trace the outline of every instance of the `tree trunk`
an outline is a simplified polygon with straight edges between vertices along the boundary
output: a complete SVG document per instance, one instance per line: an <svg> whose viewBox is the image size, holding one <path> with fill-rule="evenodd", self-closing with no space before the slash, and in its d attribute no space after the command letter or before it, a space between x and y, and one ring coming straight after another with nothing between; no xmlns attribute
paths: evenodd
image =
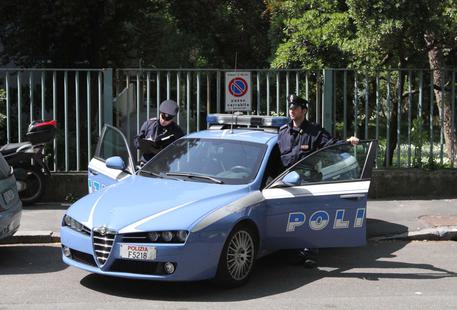
<svg viewBox="0 0 457 310"><path fill-rule="evenodd" d="M442 85L450 84L449 81L449 75L446 74L446 71L440 71L445 67L442 48L438 43L433 33L424 34L424 38L427 46L430 69L432 70L434 88L435 100L439 113L440 117L443 117L444 129L443 127L446 150L450 163L453 160L454 167L457 166L457 160L452 158L452 145L454 148L454 154L457 150L457 145L455 137L455 132L452 134L452 122L451 97L451 93L443 93Z"/></svg>
<svg viewBox="0 0 457 310"><path fill-rule="evenodd" d="M394 152L397 146L397 142L400 137L397 137L397 125L398 109L399 103L401 106L401 101L398 100L400 93L400 98L402 98L403 88L405 76L404 71L399 71L399 75L397 79L396 86L395 88L396 92L391 94L391 98L392 106L390 122L389 143L389 152L387 152L387 147L386 150L384 162L384 166L387 167L387 159L389 159L389 165L392 166L393 164L393 160ZM399 64L401 68L405 66L405 64L403 61Z"/></svg>

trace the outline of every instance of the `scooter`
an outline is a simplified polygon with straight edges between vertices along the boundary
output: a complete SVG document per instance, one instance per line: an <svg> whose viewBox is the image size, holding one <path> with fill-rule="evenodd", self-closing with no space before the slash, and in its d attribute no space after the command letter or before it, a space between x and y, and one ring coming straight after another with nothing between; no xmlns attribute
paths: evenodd
<svg viewBox="0 0 457 310"><path fill-rule="evenodd" d="M20 198L25 205L33 204L39 200L45 191L45 176L51 176L50 171L44 159L43 150L46 144L51 142L55 138L56 130L56 120L49 121L34 121L29 125L26 137L28 141L20 143L10 143L1 147L0 151L9 164L13 169L17 182L17 186Z"/></svg>

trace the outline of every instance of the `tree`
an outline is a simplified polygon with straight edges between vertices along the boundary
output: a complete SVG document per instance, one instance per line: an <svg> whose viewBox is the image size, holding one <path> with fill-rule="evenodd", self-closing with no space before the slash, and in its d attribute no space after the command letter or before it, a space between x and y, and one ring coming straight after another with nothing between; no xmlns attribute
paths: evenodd
<svg viewBox="0 0 457 310"><path fill-rule="evenodd" d="M113 67L138 66L141 60L144 64L157 64L162 61L166 65L179 65L182 60L187 59L180 48L187 43L177 32L174 22L168 11L168 2L164 0L145 0L133 1L123 0L111 1L107 0L85 1L81 0L71 1L54 0L36 1L18 1L5 0L0 3L0 39L3 45L1 60L3 64L12 62L19 66L30 67ZM178 43L170 45L170 39Z"/></svg>
<svg viewBox="0 0 457 310"><path fill-rule="evenodd" d="M435 1L377 0L349 0L317 1L313 0L277 1L268 1L272 22L272 28L270 32L273 36L272 42L277 44L275 57L272 63L272 67L287 67L298 66L303 68L320 67L349 67L366 70L373 70L385 68L423 68L429 64L433 72L436 102L441 115L444 115L445 138L448 157L451 158L452 141L455 134L451 133L451 120L450 95L443 95L441 85L446 85L445 89L450 90L451 78L447 71L436 70L454 66L456 62L457 8L456 0ZM396 121L391 129L390 152L385 156L391 159L396 145ZM391 77L396 78L396 93L403 93L405 74L395 74ZM394 95L392 99L392 118L395 119L398 105L398 96ZM283 29L282 33L277 29Z"/></svg>
<svg viewBox="0 0 457 310"><path fill-rule="evenodd" d="M429 26L424 29L422 34L425 41L427 54L430 67L433 71L433 78L436 103L440 113L443 118L444 134L448 158L452 158L452 150L457 151L456 133L452 131L452 126L451 89L455 87L455 83L448 71L442 71L447 67L455 67L457 63L457 1L453 0L448 0L444 1L430 3L429 9L432 13ZM454 166L457 166L457 157L454 161Z"/></svg>
<svg viewBox="0 0 457 310"><path fill-rule="evenodd" d="M210 0L188 1L172 0L170 12L175 17L179 31L189 38L193 49L189 55L194 65L200 67L233 68L236 60L238 68L260 68L268 66L268 59L270 51L270 45L268 39L269 19L263 16L266 7L262 0L249 1L239 0Z"/></svg>
<svg viewBox="0 0 457 310"><path fill-rule="evenodd" d="M273 47L275 51L275 56L270 65L275 68L294 68L299 67L305 69L328 67L346 67L351 61L347 59L348 55L341 47L346 39L353 37L353 28L344 2L336 1L301 0L296 1L267 1L271 20L270 36L272 43L278 45Z"/></svg>
<svg viewBox="0 0 457 310"><path fill-rule="evenodd" d="M266 38L269 26L269 19L261 17L265 7L262 1L218 0L185 1L149 0L130 1L126 0L65 1L61 0L46 0L37 2L32 0L20 1L5 0L0 3L0 39L3 45L0 55L2 64L13 62L18 66L33 67L129 67L146 66L183 68L188 67L233 67L235 63L235 55L238 54L238 66L247 68L268 66L269 44Z"/></svg>
<svg viewBox="0 0 457 310"><path fill-rule="evenodd" d="M457 53L456 49L457 37L457 1L453 0L439 1L396 1L380 0L376 1L360 0L347 0L350 10L351 17L355 20L359 31L356 41L366 42L371 41L368 45L374 47L377 52L381 51L385 59L394 58L398 59L398 67L427 67L427 61L432 73L432 77L434 86L435 100L440 116L443 120L445 141L448 158L452 159L452 147L456 150L455 133L451 132L452 127L451 120L452 116L451 105L451 76L448 71L442 69L455 67ZM402 91L404 77L399 76L398 90ZM395 29L398 31L384 31L388 29ZM377 38L374 43L370 38ZM457 159L453 164L457 165Z"/></svg>

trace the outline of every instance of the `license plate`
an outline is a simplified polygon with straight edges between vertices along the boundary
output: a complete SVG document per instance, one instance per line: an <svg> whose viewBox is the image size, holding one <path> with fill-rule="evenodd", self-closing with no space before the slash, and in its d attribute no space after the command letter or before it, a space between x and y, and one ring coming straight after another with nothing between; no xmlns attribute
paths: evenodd
<svg viewBox="0 0 457 310"><path fill-rule="evenodd" d="M14 200L15 194L13 190L10 189L6 191L2 194L6 204L7 204L13 200Z"/></svg>
<svg viewBox="0 0 457 310"><path fill-rule="evenodd" d="M155 247L149 246L130 245L128 244L121 244L120 247L120 257L129 259L138 260L155 260L157 252Z"/></svg>

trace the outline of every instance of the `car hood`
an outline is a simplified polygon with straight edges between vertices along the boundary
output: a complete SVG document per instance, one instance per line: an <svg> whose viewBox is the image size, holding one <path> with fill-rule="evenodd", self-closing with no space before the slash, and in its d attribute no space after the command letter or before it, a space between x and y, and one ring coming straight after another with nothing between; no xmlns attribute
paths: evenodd
<svg viewBox="0 0 457 310"><path fill-rule="evenodd" d="M190 229L205 215L240 198L249 192L249 185L224 185L199 182L152 178L134 175L120 182L105 188L98 192L85 196L70 207L67 214L91 229L95 227L105 226L110 229L120 233L156 230Z"/></svg>

